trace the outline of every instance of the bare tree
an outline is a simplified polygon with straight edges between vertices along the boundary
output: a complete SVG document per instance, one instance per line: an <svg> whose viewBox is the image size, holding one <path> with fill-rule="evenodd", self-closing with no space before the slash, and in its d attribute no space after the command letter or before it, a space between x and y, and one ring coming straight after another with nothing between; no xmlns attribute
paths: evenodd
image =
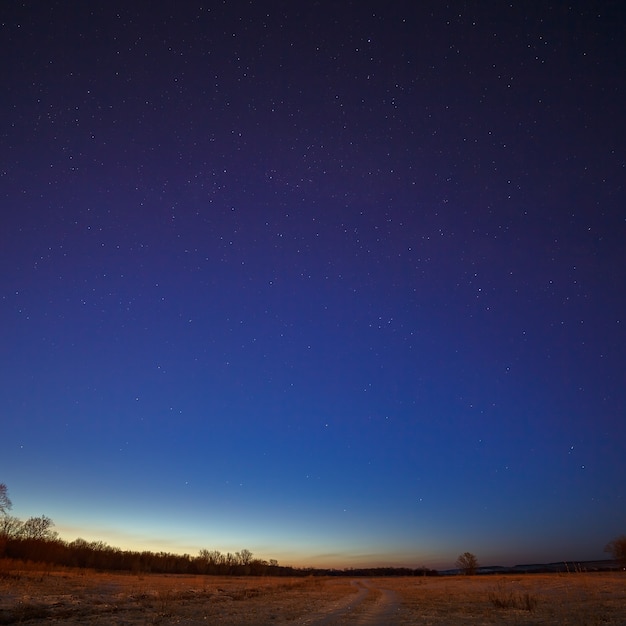
<svg viewBox="0 0 626 626"><path fill-rule="evenodd" d="M242 551L235 553L238 558L239 562L243 565L248 565L251 563L253 554L252 553L252 552L246 549L240 550Z"/></svg>
<svg viewBox="0 0 626 626"><path fill-rule="evenodd" d="M54 539L56 536L56 532L51 530L52 526L54 525L52 520L43 514L41 517L31 517L24 522L22 529L22 535L27 539Z"/></svg>
<svg viewBox="0 0 626 626"><path fill-rule="evenodd" d="M8 496L6 484L0 482L0 514L6 515L8 511L12 508L12 503Z"/></svg>
<svg viewBox="0 0 626 626"><path fill-rule="evenodd" d="M224 561L224 555L218 550L213 550L201 549L199 555L202 560L211 565L221 565Z"/></svg>
<svg viewBox="0 0 626 626"><path fill-rule="evenodd" d="M22 535L23 522L16 517L9 515L5 515L0 518L0 537L10 538L15 539Z"/></svg>
<svg viewBox="0 0 626 626"><path fill-rule="evenodd" d="M473 554L469 552L465 552L460 555L456 561L456 566L466 575L474 575L478 567L478 562L477 557Z"/></svg>
<svg viewBox="0 0 626 626"><path fill-rule="evenodd" d="M612 554L613 558L618 561L626 565L626 535L622 535L609 542L605 547L604 551Z"/></svg>

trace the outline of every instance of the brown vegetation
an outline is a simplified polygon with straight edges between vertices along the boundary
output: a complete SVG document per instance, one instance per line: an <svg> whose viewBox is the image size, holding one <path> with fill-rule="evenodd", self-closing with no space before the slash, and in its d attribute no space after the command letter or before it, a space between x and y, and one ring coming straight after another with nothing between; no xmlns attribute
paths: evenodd
<svg viewBox="0 0 626 626"><path fill-rule="evenodd" d="M511 575L373 578L354 580L344 577L300 577L296 578L102 573L87 570L51 569L5 560L0 562L0 624L59 622L66 624L203 624L212 623L228 625L261 624L416 624L447 625L546 624L597 625L626 624L626 574L622 572Z"/></svg>

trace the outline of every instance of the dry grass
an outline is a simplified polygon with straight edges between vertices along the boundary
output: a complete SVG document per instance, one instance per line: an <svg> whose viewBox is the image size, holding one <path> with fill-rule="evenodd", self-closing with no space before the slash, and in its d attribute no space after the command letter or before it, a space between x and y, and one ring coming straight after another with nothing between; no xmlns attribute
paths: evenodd
<svg viewBox="0 0 626 626"><path fill-rule="evenodd" d="M53 621L69 624L211 624L217 623L226 625L287 623L295 621L304 614L314 614L329 603L354 592L347 578L339 584L328 585L326 580L319 578L272 578L113 574L81 570L69 571L40 571L17 569L0 571L0 624L34 624Z"/></svg>
<svg viewBox="0 0 626 626"><path fill-rule="evenodd" d="M242 578L195 576L111 574L83 571L40 570L4 566L0 562L0 624L40 624L44 623L137 625L142 624L221 624L233 626L247 624L428 624L432 625L561 624L585 626L626 624L626 573L600 573L504 575L496 576L368 579L356 585L348 578ZM385 612L381 611L381 601L386 601Z"/></svg>
<svg viewBox="0 0 626 626"><path fill-rule="evenodd" d="M466 625L470 624L493 625L507 624L516 625L551 624L585 626L626 624L626 574L622 572L608 573L542 574L477 576L471 577L446 577L389 581L389 586L395 589L402 602L399 624Z"/></svg>

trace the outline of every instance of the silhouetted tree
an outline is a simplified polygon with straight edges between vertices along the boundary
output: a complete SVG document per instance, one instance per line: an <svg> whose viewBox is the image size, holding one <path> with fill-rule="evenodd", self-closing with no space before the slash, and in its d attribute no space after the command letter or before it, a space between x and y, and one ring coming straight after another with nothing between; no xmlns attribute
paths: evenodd
<svg viewBox="0 0 626 626"><path fill-rule="evenodd" d="M269 566L269 564L266 560L260 559L252 559L249 565L250 574L257 576L263 576L267 574Z"/></svg>
<svg viewBox="0 0 626 626"><path fill-rule="evenodd" d="M0 536L7 538L18 538L22 533L23 522L19 518L4 514L0 519Z"/></svg>
<svg viewBox="0 0 626 626"><path fill-rule="evenodd" d="M240 563L240 564L245 565L249 565L251 561L253 556L252 552L246 549L244 549L239 552L236 553L237 556Z"/></svg>
<svg viewBox="0 0 626 626"><path fill-rule="evenodd" d="M478 562L477 557L473 554L469 552L465 552L460 555L456 561L456 566L466 575L474 575L478 567Z"/></svg>
<svg viewBox="0 0 626 626"><path fill-rule="evenodd" d="M225 556L218 550L213 550L201 549L199 555L198 559L202 565L203 570L207 573L212 574L221 573L224 565Z"/></svg>
<svg viewBox="0 0 626 626"><path fill-rule="evenodd" d="M26 520L23 524L21 534L26 539L34 539L38 540L43 539L52 539L56 538L56 532L51 530L51 529L54 524L52 520L43 514L41 517L32 517Z"/></svg>
<svg viewBox="0 0 626 626"><path fill-rule="evenodd" d="M0 483L0 514L6 515L8 511L12 508L12 503L8 496L6 484Z"/></svg>
<svg viewBox="0 0 626 626"><path fill-rule="evenodd" d="M626 565L626 535L622 535L609 542L605 547L605 552L612 554L613 558L617 560Z"/></svg>

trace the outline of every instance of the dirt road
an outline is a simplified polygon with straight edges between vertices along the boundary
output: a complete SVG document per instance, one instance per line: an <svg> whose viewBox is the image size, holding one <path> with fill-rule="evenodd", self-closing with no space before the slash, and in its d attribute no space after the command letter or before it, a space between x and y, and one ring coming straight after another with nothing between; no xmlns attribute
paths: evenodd
<svg viewBox="0 0 626 626"><path fill-rule="evenodd" d="M374 585L371 581L355 580L350 583L356 589L356 593L334 601L326 607L316 613L294 623L310 626L354 625L367 626L382 626L394 623L394 616L399 609L399 601L395 593L391 590Z"/></svg>
<svg viewBox="0 0 626 626"><path fill-rule="evenodd" d="M67 626L139 626L154 625L203 626L210 624L226 626L412 626L419 624L438 626L515 626L521 624L542 626L568 624L602 624L606 626L623 626L626 622L626 572L529 575L459 576L348 579L342 576L281 578L263 577L223 577L151 574L132 575L70 570L41 570L26 566L9 568L0 561L0 625L25 624L32 626L55 623Z"/></svg>

